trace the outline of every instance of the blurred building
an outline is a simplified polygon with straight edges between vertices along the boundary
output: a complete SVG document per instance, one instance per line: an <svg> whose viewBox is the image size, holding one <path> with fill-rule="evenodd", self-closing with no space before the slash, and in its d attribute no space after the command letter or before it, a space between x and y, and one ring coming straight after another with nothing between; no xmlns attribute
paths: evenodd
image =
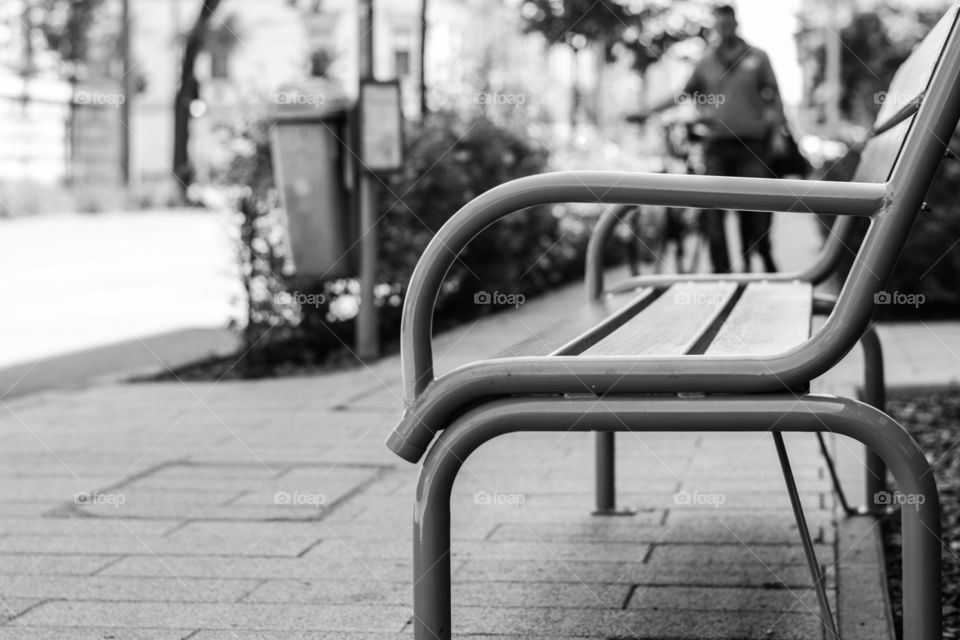
<svg viewBox="0 0 960 640"><path fill-rule="evenodd" d="M123 0L104 0L109 19L96 22L97 59L84 67L84 77L66 80L63 66L23 21L28 0L5 0L0 5L0 137L6 142L0 158L0 180L33 180L88 188L122 186L124 157L129 157L129 194L143 204L165 204L178 192L172 175L173 101L178 87L184 35L192 28L200 6L199 0L129 0L130 70L126 74L117 51ZM523 35L519 0L429 0L426 61L429 104L434 108L481 112L545 126L544 141L569 138L575 108L584 122L596 124L620 117L613 105L631 104L638 94L638 79L627 67L606 67L590 48L575 57L567 46L547 44L539 35ZM213 19L195 70L202 90L192 109L191 156L199 183L217 180L235 157L236 133L254 119L261 118L276 104L281 88L310 74L312 62L322 58L328 79L338 82L347 96L355 96L357 83L358 0L224 0ZM400 80L406 117L418 118L420 105L421 3L408 0L375 0L375 69L377 78ZM125 148L120 106L125 102L129 112L129 148Z"/></svg>

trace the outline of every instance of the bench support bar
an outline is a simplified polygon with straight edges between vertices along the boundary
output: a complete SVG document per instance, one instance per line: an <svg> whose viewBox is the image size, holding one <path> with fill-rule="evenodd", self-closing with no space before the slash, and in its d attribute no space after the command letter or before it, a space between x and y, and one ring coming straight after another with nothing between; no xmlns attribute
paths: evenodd
<svg viewBox="0 0 960 640"><path fill-rule="evenodd" d="M798 530L817 596L821 619L827 640L839 640L839 635L834 618L832 614L827 593L825 576L821 569L809 531L795 479L792 470L782 433L774 431L773 436Z"/></svg>
<svg viewBox="0 0 960 640"><path fill-rule="evenodd" d="M620 431L787 432L813 433L826 430L858 440L880 456L889 467L902 493L914 496L910 507L902 509L904 640L935 640L941 637L940 508L932 472L921 450L900 425L876 408L854 400L822 395L773 394L766 396L707 396L699 399L655 396L605 397L599 404L596 397L510 398L486 403L468 412L443 431L428 452L419 476L414 511L414 636L416 640L447 640L451 639L450 505L453 483L464 461L481 445L498 436L514 432Z"/></svg>

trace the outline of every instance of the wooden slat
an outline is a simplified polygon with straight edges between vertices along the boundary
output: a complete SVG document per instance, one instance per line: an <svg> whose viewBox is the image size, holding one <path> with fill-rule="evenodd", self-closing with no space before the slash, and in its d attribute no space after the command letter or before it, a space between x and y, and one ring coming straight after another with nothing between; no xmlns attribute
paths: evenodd
<svg viewBox="0 0 960 640"><path fill-rule="evenodd" d="M707 355L768 355L784 352L804 342L810 336L812 309L812 288L810 284L797 282L779 283L760 282L749 284L706 351Z"/></svg>
<svg viewBox="0 0 960 640"><path fill-rule="evenodd" d="M956 2L898 69L887 91L883 94L885 99L879 111L873 129L881 132L868 141L861 154L861 159L852 180L864 182L883 182L887 180L903 145L915 116L911 116L895 125L890 126L912 102L919 102L928 89L937 62L940 58L956 21L960 5Z"/></svg>
<svg viewBox="0 0 960 640"><path fill-rule="evenodd" d="M581 339L587 340L589 335L602 331L611 323L616 326L635 311L652 292L645 289L639 296L634 293L606 296L601 304L582 306L569 315L548 328L500 351L493 357L546 356Z"/></svg>
<svg viewBox="0 0 960 640"><path fill-rule="evenodd" d="M955 3L951 7L898 69L885 95L886 99L878 112L876 124L879 125L892 116L904 105L925 92L928 87L935 66L940 57L956 21L959 5Z"/></svg>
<svg viewBox="0 0 960 640"><path fill-rule="evenodd" d="M629 320L608 336L581 354L590 356L611 355L682 355L688 353L719 316L728 302L732 300L737 288L733 283L688 283L673 286L640 313Z"/></svg>

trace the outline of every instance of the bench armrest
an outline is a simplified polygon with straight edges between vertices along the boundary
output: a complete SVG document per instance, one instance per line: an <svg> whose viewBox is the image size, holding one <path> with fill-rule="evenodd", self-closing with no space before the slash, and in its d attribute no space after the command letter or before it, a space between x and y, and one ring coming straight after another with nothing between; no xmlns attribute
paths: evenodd
<svg viewBox="0 0 960 640"><path fill-rule="evenodd" d="M747 283L761 281L785 282L800 281L820 284L836 270L845 249L852 238L855 220L849 216L838 218L813 264L802 270L778 273L714 274L655 274L637 275L624 279L608 289L604 285L604 256L609 240L618 224L625 221L624 216L628 214L623 208L609 208L600 216L591 234L586 254L586 285L588 301L599 299L604 293L621 293L645 287L667 287L682 282L726 282Z"/></svg>
<svg viewBox="0 0 960 640"><path fill-rule="evenodd" d="M433 379L432 319L435 302L444 277L458 255L474 237L491 224L511 213L537 205L568 202L676 206L768 211L789 211L846 216L871 216L881 209L887 196L887 185L876 183L855 183L616 172L572 171L542 174L512 181L485 192L466 205L447 221L428 245L414 270L405 299L401 324L401 351L405 404L411 406Z"/></svg>

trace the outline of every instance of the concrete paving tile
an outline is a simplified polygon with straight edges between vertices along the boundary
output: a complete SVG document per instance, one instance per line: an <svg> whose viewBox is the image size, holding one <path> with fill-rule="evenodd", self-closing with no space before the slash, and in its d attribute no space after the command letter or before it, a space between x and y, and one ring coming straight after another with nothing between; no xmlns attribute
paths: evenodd
<svg viewBox="0 0 960 640"><path fill-rule="evenodd" d="M360 606L273 605L263 604L174 603L74 602L51 601L37 606L8 624L19 626L70 626L144 629L149 628L185 629L305 630L387 632L399 632L409 616L408 607Z"/></svg>
<svg viewBox="0 0 960 640"><path fill-rule="evenodd" d="M63 626L64 627L36 628L27 627L7 628L0 627L0 640L181 640L193 631L186 629L125 629L120 633L115 629L99 627L80 628Z"/></svg>
<svg viewBox="0 0 960 640"><path fill-rule="evenodd" d="M632 593L626 609L682 610L705 611L757 611L811 613L818 613L818 603L815 591L811 588L803 589L726 588L706 587L653 587L643 586L635 589ZM835 611L835 593L830 592L831 608Z"/></svg>
<svg viewBox="0 0 960 640"><path fill-rule="evenodd" d="M78 536L66 535L61 537L16 535L0 538L0 553L57 553L105 555L111 553L126 555L216 555L234 556L249 555L296 556L309 545L301 541L280 539L272 540L241 538L227 540L209 537L194 537L188 540L182 539L178 541L163 537L128 534L115 536Z"/></svg>
<svg viewBox="0 0 960 640"><path fill-rule="evenodd" d="M781 512L775 517L753 514L723 518L713 515L709 511L697 510L675 518L680 521L675 524L671 522L675 512L671 511L664 526L623 523L573 523L563 526L559 523L504 524L492 533L490 540L519 541L533 539L548 541L623 542L706 543L788 544L799 540L791 512ZM808 522L814 542L831 542L834 536L833 527L827 523L822 524L812 520Z"/></svg>
<svg viewBox="0 0 960 640"><path fill-rule="evenodd" d="M0 624L5 624L13 620L39 605L43 602L43 598L15 597L2 597L0 600Z"/></svg>
<svg viewBox="0 0 960 640"><path fill-rule="evenodd" d="M0 554L0 575L12 575L16 576L31 575L88 575L96 572L119 560L121 556L102 554L79 555L56 553L17 553L15 554Z"/></svg>
<svg viewBox="0 0 960 640"><path fill-rule="evenodd" d="M124 558L103 570L102 575L106 576L159 577L174 575L183 577L223 579L293 579L338 581L369 577L381 582L395 582L412 581L412 567L409 553L405 558L397 560L367 560L345 556L333 558L313 558L306 556L299 558L275 557L271 558L222 556L169 556L161 558L153 556L132 556Z"/></svg>
<svg viewBox="0 0 960 640"><path fill-rule="evenodd" d="M726 544L666 544L662 543L655 545L646 562L652 567L687 565L739 565L759 563L793 564L806 566L806 558L798 539L794 544L746 546L740 543ZM833 557L833 547L821 544L813 546L822 564L829 564Z"/></svg>
<svg viewBox="0 0 960 640"><path fill-rule="evenodd" d="M729 640L754 637L776 640L808 640L821 634L818 616L807 613L784 614L779 612L757 612L748 616L738 612L699 611L694 615L684 615L682 624L678 623L678 611L645 611L641 610L613 611L562 608L542 609L513 608L492 610L478 607L454 607L451 625L454 633L500 634L513 633L527 637L551 637L564 634L595 638L602 637L628 638L632 640L668 638L708 640Z"/></svg>
<svg viewBox="0 0 960 640"><path fill-rule="evenodd" d="M169 577L159 578L136 578L93 576L38 576L32 575L0 576L0 597L5 598L13 596L65 600L202 602L235 602L261 583L257 579L239 580L201 579L176 576L168 573Z"/></svg>
<svg viewBox="0 0 960 640"><path fill-rule="evenodd" d="M669 566L652 566L637 562L584 561L548 559L510 560L469 559L454 574L454 580L497 582L587 582L635 584L654 586L701 586L763 588L805 588L813 584L806 566L758 563L744 566L725 564L714 565L709 569L695 565ZM828 574L828 584L833 584L833 577Z"/></svg>
<svg viewBox="0 0 960 640"><path fill-rule="evenodd" d="M607 609L619 609L626 600L631 586L626 584L576 583L549 584L506 582L457 582L453 586L453 602L492 607L528 606L533 607L595 607ZM284 581L272 580L265 582L243 599L243 602L281 603L356 604L379 603L412 606L412 586L410 582L386 584L371 580L353 580L334 583L326 581Z"/></svg>

